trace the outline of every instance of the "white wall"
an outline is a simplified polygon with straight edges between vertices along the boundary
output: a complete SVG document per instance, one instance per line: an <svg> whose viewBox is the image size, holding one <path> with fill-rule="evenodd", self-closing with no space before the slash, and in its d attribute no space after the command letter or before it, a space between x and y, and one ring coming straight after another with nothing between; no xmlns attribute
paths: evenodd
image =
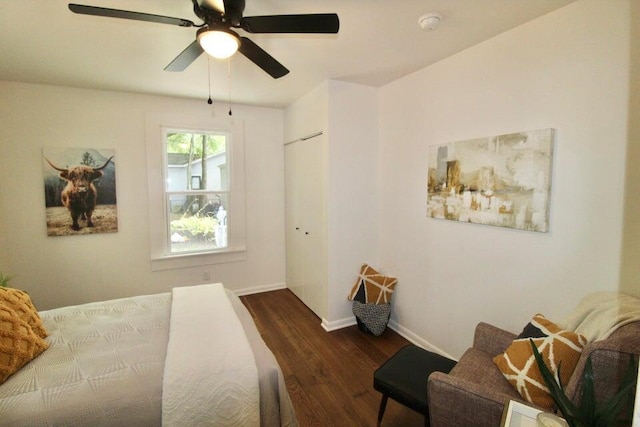
<svg viewBox="0 0 640 427"><path fill-rule="evenodd" d="M6 228L5 223L3 220L3 216L0 210L0 273L5 274L3 275L8 275L8 253L6 245L3 241L2 236L6 235ZM0 199L4 191L4 184L0 182Z"/></svg>
<svg viewBox="0 0 640 427"><path fill-rule="evenodd" d="M203 273L208 272L212 281L220 281L233 290L284 284L285 279L283 153L283 110L234 105L233 117L244 121L246 186L247 246L246 261L154 273L150 272L145 127L144 113L149 112L175 112L198 115L209 114L227 117L226 105L213 108L201 101L5 82L0 82L0 243L3 271L15 277L11 285L28 291L39 309L133 295L168 291L174 286L204 283ZM114 148L116 153L119 232L113 234L60 237L46 237L41 149L46 146Z"/></svg>
<svg viewBox="0 0 640 427"><path fill-rule="evenodd" d="M331 80L320 85L285 110L285 140L290 141L320 131L325 132L326 142L325 147L327 242L327 271L325 295L326 308L322 314L325 327L330 328L340 326L345 319L352 321L351 303L345 298L357 278L360 265L366 262L375 265L377 261L378 200L376 196L378 192L378 90L372 87Z"/></svg>
<svg viewBox="0 0 640 427"><path fill-rule="evenodd" d="M351 303L345 298L358 277L360 266L364 263L378 266L378 207L380 203L378 185L379 142L378 137L378 90L372 87L337 81L329 81L329 132L327 186L328 195L327 218L328 240L328 277L327 320L332 323L351 316Z"/></svg>
<svg viewBox="0 0 640 427"><path fill-rule="evenodd" d="M623 252L621 286L621 291L630 294L640 297L640 169L638 165L640 158L640 2L632 0L630 17L631 27L631 40L630 49L631 59L629 81L630 85L628 126L629 126L628 138L625 189L625 217L623 241Z"/></svg>
<svg viewBox="0 0 640 427"><path fill-rule="evenodd" d="M557 320L574 307L582 296L594 290L617 290L620 273L625 156L627 132L629 73L629 1L581 0L381 88L380 99L381 188L380 201L380 267L400 279L394 296L392 320L457 358L471 344L474 327L481 320L518 332L537 311ZM549 233L537 233L426 218L427 151L430 145L541 128L556 128Z"/></svg>
<svg viewBox="0 0 640 427"><path fill-rule="evenodd" d="M320 132L328 132L329 95L328 88L329 81L322 83L304 96L285 109L284 114L284 141L289 142Z"/></svg>

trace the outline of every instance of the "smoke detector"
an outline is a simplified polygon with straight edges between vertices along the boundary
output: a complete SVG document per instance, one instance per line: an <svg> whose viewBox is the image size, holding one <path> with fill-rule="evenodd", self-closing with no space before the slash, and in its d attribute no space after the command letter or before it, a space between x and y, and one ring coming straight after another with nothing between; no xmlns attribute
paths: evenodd
<svg viewBox="0 0 640 427"><path fill-rule="evenodd" d="M418 23L421 29L427 31L432 31L438 28L442 17L439 13L433 12L422 15L418 20Z"/></svg>

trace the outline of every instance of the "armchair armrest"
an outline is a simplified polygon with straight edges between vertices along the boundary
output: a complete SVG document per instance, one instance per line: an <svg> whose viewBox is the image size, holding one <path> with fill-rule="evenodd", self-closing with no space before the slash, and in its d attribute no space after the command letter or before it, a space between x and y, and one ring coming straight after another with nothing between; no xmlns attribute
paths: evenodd
<svg viewBox="0 0 640 427"><path fill-rule="evenodd" d="M476 327L475 331L473 347L478 349L490 355L495 356L505 351L508 346L510 345L517 335L481 321Z"/></svg>
<svg viewBox="0 0 640 427"><path fill-rule="evenodd" d="M428 399L431 427L447 427L452 425L469 427L478 426L499 426L500 424L505 404L515 397L498 392L480 384L474 383L466 379L435 371L428 379Z"/></svg>
<svg viewBox="0 0 640 427"><path fill-rule="evenodd" d="M630 357L637 358L640 353L640 321L622 327L608 338L603 340L590 343L584 348L577 365L566 388L566 395L575 402L582 387L584 370L587 358L591 356L596 395L599 400L607 399L616 394L622 379L628 367Z"/></svg>

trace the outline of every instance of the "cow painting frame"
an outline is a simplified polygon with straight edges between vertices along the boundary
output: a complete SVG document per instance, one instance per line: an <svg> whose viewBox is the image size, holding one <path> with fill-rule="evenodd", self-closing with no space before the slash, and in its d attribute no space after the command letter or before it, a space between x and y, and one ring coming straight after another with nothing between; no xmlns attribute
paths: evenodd
<svg viewBox="0 0 640 427"><path fill-rule="evenodd" d="M109 233L116 233L118 229L116 184L116 158L114 149L65 147L44 147L42 159L47 233L48 236L62 236Z"/></svg>

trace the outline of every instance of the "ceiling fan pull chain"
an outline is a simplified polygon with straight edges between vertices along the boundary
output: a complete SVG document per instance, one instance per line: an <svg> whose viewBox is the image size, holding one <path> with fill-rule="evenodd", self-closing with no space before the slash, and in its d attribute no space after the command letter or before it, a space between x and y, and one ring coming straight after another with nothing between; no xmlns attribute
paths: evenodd
<svg viewBox="0 0 640 427"><path fill-rule="evenodd" d="M210 105L214 104L213 103L211 96L211 87L210 68L210 58L207 58L207 62L208 80L209 98L208 97L207 103Z"/></svg>
<svg viewBox="0 0 640 427"><path fill-rule="evenodd" d="M231 57L229 57L228 60L228 95L229 113L228 111L229 116L232 116L231 99Z"/></svg>

